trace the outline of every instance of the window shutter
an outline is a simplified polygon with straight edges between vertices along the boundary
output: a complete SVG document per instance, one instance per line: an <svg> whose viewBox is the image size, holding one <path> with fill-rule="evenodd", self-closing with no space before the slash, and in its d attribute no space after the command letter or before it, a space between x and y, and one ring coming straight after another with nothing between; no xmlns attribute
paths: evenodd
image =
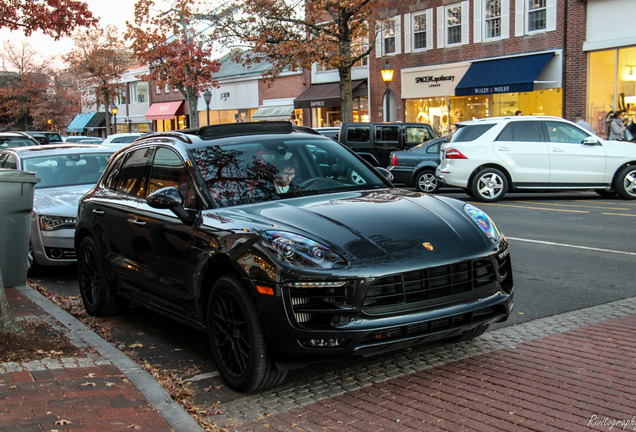
<svg viewBox="0 0 636 432"><path fill-rule="evenodd" d="M411 48L412 35L411 32L411 15L412 14L408 13L404 15L404 53L410 53L412 49Z"/></svg>
<svg viewBox="0 0 636 432"><path fill-rule="evenodd" d="M501 5L501 39L508 39L510 36L510 0L502 0Z"/></svg>
<svg viewBox="0 0 636 432"><path fill-rule="evenodd" d="M395 28L395 54L401 54L402 52L402 41L401 20L401 16L399 15L395 17L394 16Z"/></svg>
<svg viewBox="0 0 636 432"><path fill-rule="evenodd" d="M380 23L376 23L375 30L375 58L379 58L383 56L383 34L381 21Z"/></svg>
<svg viewBox="0 0 636 432"><path fill-rule="evenodd" d="M434 25L433 27L433 9L430 9L426 11L426 48L428 49L432 49L434 48L433 43Z"/></svg>
<svg viewBox="0 0 636 432"><path fill-rule="evenodd" d="M546 7L546 31L552 31L556 30L557 8L557 0L547 0Z"/></svg>
<svg viewBox="0 0 636 432"><path fill-rule="evenodd" d="M482 0L474 0L473 7L473 43L480 43L482 40Z"/></svg>
<svg viewBox="0 0 636 432"><path fill-rule="evenodd" d="M446 17L445 16L445 7L440 5L437 9L437 48L444 48L446 39L445 34L445 27L446 29L445 21Z"/></svg>
<svg viewBox="0 0 636 432"><path fill-rule="evenodd" d="M528 0L515 0L515 37L519 37L524 35L525 23L525 9L526 9L524 4Z"/></svg>
<svg viewBox="0 0 636 432"><path fill-rule="evenodd" d="M461 44L468 44L470 37L470 16L469 12L470 4L469 0L466 0L461 3L461 17L462 21L461 28L462 35L461 36Z"/></svg>

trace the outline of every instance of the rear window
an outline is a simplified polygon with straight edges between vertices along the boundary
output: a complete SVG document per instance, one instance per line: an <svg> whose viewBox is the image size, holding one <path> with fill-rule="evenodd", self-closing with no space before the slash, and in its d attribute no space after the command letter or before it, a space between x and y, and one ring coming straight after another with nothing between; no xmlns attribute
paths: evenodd
<svg viewBox="0 0 636 432"><path fill-rule="evenodd" d="M467 142L472 141L482 136L483 134L494 126L494 124L481 124L477 125L465 125L467 126L458 125L458 130L454 133L452 137L451 142Z"/></svg>

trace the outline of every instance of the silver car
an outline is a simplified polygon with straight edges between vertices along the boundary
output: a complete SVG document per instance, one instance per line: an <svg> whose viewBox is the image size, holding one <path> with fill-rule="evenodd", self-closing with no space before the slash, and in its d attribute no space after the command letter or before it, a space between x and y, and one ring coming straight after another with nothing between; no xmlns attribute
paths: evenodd
<svg viewBox="0 0 636 432"><path fill-rule="evenodd" d="M28 273L31 277L36 274L41 266L55 266L75 263L76 256L73 244L77 214L78 203L81 197L96 184L114 150L96 145L68 144L20 147L0 151L0 168L9 168L35 172L40 181L35 185L33 210L31 216L30 245L28 259Z"/></svg>

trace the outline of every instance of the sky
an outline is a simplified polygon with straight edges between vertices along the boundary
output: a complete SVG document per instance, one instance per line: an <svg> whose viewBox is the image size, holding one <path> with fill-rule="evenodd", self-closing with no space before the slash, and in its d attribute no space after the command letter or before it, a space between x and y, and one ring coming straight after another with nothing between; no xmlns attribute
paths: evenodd
<svg viewBox="0 0 636 432"><path fill-rule="evenodd" d="M0 32L0 40L3 45L5 41L9 40L15 45L20 45L23 40L27 40L32 49L40 53L42 60L51 60L54 64L62 68L61 55L67 53L73 49L73 41L69 38L64 38L57 41L38 32L33 34L28 38L18 31L11 32L3 28ZM134 17L134 8L135 0L84 0L95 17L99 18L102 26L109 24L118 27L123 35L126 21L133 21Z"/></svg>

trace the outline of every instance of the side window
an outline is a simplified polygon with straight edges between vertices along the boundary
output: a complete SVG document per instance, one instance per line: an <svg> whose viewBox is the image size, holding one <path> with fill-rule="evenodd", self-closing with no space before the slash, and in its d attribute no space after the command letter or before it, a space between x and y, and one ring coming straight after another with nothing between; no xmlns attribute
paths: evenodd
<svg viewBox="0 0 636 432"><path fill-rule="evenodd" d="M399 143L399 126L384 126L380 125L375 127L375 141L378 142L395 143Z"/></svg>
<svg viewBox="0 0 636 432"><path fill-rule="evenodd" d="M129 195L141 198L145 198L147 194L148 183L149 161L154 149L152 148L142 148L131 152L127 155L115 177L113 187L117 191L122 192Z"/></svg>
<svg viewBox="0 0 636 432"><path fill-rule="evenodd" d="M582 144L585 138L589 135L578 128L568 124L559 122L546 122L547 133L549 142L560 143Z"/></svg>
<svg viewBox="0 0 636 432"><path fill-rule="evenodd" d="M182 160L178 154L171 150L166 148L159 148L156 152L152 166L148 189L148 195L164 187L176 187L182 195L186 207L196 207L196 192L195 192L184 164Z"/></svg>
<svg viewBox="0 0 636 432"><path fill-rule="evenodd" d="M439 154L440 152L440 145L439 143L428 147L426 152L430 154Z"/></svg>
<svg viewBox="0 0 636 432"><path fill-rule="evenodd" d="M370 126L356 126L354 127L349 127L347 130L347 139L346 137L347 142L362 142L367 143L370 139Z"/></svg>
<svg viewBox="0 0 636 432"><path fill-rule="evenodd" d="M543 141L541 131L541 123L534 121L519 121L517 122L510 122L504 129L497 138L496 141L535 141L533 142Z"/></svg>
<svg viewBox="0 0 636 432"><path fill-rule="evenodd" d="M13 155L8 155L5 162L3 168L12 169L17 169L17 160L15 156Z"/></svg>
<svg viewBox="0 0 636 432"><path fill-rule="evenodd" d="M422 126L423 127L406 127L406 145L414 145L433 138L427 128Z"/></svg>

